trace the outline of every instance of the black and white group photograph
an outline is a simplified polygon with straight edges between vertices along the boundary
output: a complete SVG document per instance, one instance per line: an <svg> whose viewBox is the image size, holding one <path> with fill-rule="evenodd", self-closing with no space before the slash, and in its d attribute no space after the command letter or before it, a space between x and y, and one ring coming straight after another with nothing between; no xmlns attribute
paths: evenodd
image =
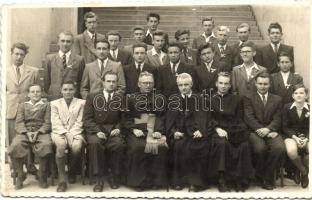
<svg viewBox="0 0 312 200"><path fill-rule="evenodd" d="M72 4L43 4L5 5L1 8L1 172L1 197L62 197L141 198L218 198L241 197L250 198L265 197L296 198L312 196L309 182L310 88L311 4L306 2L273 1L269 4L254 4L236 1L230 4L211 2L193 5L191 1L172 2L156 1L130 1L124 3Z"/></svg>

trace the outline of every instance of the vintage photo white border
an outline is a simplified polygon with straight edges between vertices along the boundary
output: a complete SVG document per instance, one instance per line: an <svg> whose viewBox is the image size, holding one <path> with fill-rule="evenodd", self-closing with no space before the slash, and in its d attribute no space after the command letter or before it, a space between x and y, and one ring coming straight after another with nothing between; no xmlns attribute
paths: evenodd
<svg viewBox="0 0 312 200"><path fill-rule="evenodd" d="M4 137L5 133L5 96L6 70L7 60L10 48L7 44L6 37L6 29L11 28L7 20L9 8L36 7L87 7L91 6L108 7L112 6L116 7L121 6L165 6L202 5L229 5L231 4L240 5L244 4L249 5L258 4L268 5L309 6L310 10L310 24L311 22L311 3L309 0L303 1L278 0L272 1L255 1L249 0L222 1L202 0L198 1L184 0L132 0L123 1L119 0L115 1L64 1L33 1L26 3L23 1L2 1L1 18L0 22L1 26L1 31L0 35L1 39L1 69L0 73L1 99L1 155L0 160L1 180L1 195L8 195L4 189L5 182L3 179L4 172L5 141ZM90 192L72 192L68 191L64 193L51 192L43 193L38 193L35 191L22 193L19 191L17 196L28 197L76 197L85 198L89 197L100 198L215 198L219 199L228 198L278 198L312 198L312 188L310 183L309 189L305 192L291 192L291 193L268 191L237 193L236 192L226 193L212 192L208 191L196 193L192 192L174 192L174 190L170 190L170 192L162 192L152 191L137 193L139 192L121 192L117 190L114 192L108 192L94 193L90 186ZM312 81L310 79L310 84L309 89L311 90ZM311 170L311 155L309 155L310 165ZM312 52L310 47L310 58L312 58ZM311 23L310 25L310 34L311 32ZM310 36L310 44L312 40ZM310 100L311 98L311 91L310 94ZM5 197L1 196L0 199ZM309 176L311 178L311 172Z"/></svg>

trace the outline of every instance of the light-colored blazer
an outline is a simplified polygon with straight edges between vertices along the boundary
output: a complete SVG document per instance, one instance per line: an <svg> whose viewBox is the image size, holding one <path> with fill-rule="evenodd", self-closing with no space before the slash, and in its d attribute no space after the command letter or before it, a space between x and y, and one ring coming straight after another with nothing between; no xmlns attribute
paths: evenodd
<svg viewBox="0 0 312 200"><path fill-rule="evenodd" d="M125 83L125 78L123 69L121 64L110 60L108 59L102 75L101 74L99 64L97 59L93 62L86 65L83 75L81 83L80 92L82 98L86 100L88 93L92 93L101 91L103 90L103 86L101 78L106 72L111 71L117 74L118 75L117 88L116 92L119 93L124 93L126 88Z"/></svg>
<svg viewBox="0 0 312 200"><path fill-rule="evenodd" d="M83 131L83 121L82 121L85 102L85 100L74 98L73 99L69 107L67 105L64 98L60 98L51 102L51 113L52 133L55 134L59 134L70 133L70 135L74 136L82 133Z"/></svg>
<svg viewBox="0 0 312 200"><path fill-rule="evenodd" d="M168 55L165 55L162 60L163 60L163 64L161 64L159 59L157 55L152 55L152 50L153 49L149 50L148 49L146 58L145 62L150 65L151 65L157 68L161 66L161 65L165 65L169 63L169 59Z"/></svg>
<svg viewBox="0 0 312 200"><path fill-rule="evenodd" d="M89 36L86 30L81 34L77 35L74 40L74 43L72 49L73 53L81 56L84 57L85 63L90 63L97 59L96 54L95 45L91 38ZM95 35L95 40L98 40L105 39L105 36L101 34L96 32Z"/></svg>
<svg viewBox="0 0 312 200"><path fill-rule="evenodd" d="M22 74L21 75L20 81L18 82L15 70L12 65L7 68L6 76L7 80L6 81L6 119L15 119L17 111L18 105L20 103L24 102L29 99L28 98L28 89L31 84L35 83L39 83L39 70L38 68L27 65L24 64L24 70Z"/></svg>

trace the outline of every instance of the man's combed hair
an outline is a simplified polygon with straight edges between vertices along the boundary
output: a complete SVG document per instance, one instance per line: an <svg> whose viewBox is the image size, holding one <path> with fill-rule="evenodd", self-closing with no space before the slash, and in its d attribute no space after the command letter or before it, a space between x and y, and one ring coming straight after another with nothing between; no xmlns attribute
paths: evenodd
<svg viewBox="0 0 312 200"><path fill-rule="evenodd" d="M159 22L160 20L160 15L156 13L149 13L146 18L147 22L148 21L150 17L154 17L158 19Z"/></svg>
<svg viewBox="0 0 312 200"><path fill-rule="evenodd" d="M190 30L177 30L175 33L175 39L178 40L180 39L178 38L182 35L186 34L190 36Z"/></svg>
<svg viewBox="0 0 312 200"><path fill-rule="evenodd" d="M293 62L293 60L291 56L289 56L291 55L286 52L282 51L278 54L277 61L278 59L278 63L280 61L280 57L288 57L291 62Z"/></svg>
<svg viewBox="0 0 312 200"><path fill-rule="evenodd" d="M242 23L238 25L237 24L236 31L237 33L238 31L238 29L247 27L249 32L251 31L250 26L248 23Z"/></svg>
<svg viewBox="0 0 312 200"><path fill-rule="evenodd" d="M217 80L218 82L218 78L221 77L225 77L229 78L231 84L231 73L227 72L219 72L217 75Z"/></svg>
<svg viewBox="0 0 312 200"><path fill-rule="evenodd" d="M206 21L211 21L214 25L214 21L212 17L204 17L202 20L202 24Z"/></svg>
<svg viewBox="0 0 312 200"><path fill-rule="evenodd" d="M105 39L97 39L95 43L95 47L97 44L98 43L104 43L108 44L108 48L110 48L110 46L109 42Z"/></svg>
<svg viewBox="0 0 312 200"><path fill-rule="evenodd" d="M305 93L308 94L308 88L307 88L302 84L298 84L294 85L294 87L293 94L297 89L301 88L304 88Z"/></svg>
<svg viewBox="0 0 312 200"><path fill-rule="evenodd" d="M141 47L145 49L146 52L147 50L147 45L145 43L141 42L139 43L137 43L132 46L133 52L135 48Z"/></svg>
<svg viewBox="0 0 312 200"><path fill-rule="evenodd" d="M29 92L31 87L38 86L39 86L42 93L43 89L43 88L40 84L36 83L31 83L33 84L30 84L28 88L28 92Z"/></svg>
<svg viewBox="0 0 312 200"><path fill-rule="evenodd" d="M114 36L118 36L119 37L119 41L121 41L122 37L120 33L119 32L115 30L112 30L108 32L107 31L106 38L108 41L108 36L113 35Z"/></svg>
<svg viewBox="0 0 312 200"><path fill-rule="evenodd" d="M15 48L23 50L25 53L26 55L29 51L29 46L26 45L26 44L19 42L18 43L14 43L11 48L11 52L12 54Z"/></svg>
<svg viewBox="0 0 312 200"><path fill-rule="evenodd" d="M191 80L189 81L193 83L193 80L191 75L187 73L182 73L178 75L176 79L177 84L178 82L178 81L186 79Z"/></svg>
<svg viewBox="0 0 312 200"><path fill-rule="evenodd" d="M76 87L76 83L72 80L66 80L61 83L61 87L63 87L63 85L68 84L70 84L74 86L75 89Z"/></svg>
<svg viewBox="0 0 312 200"><path fill-rule="evenodd" d="M149 71L144 71L140 73L139 76L139 81L140 79L141 78L145 76L150 77L152 77L154 80L154 78L153 74L148 72Z"/></svg>
<svg viewBox="0 0 312 200"><path fill-rule="evenodd" d="M96 14L93 12L88 12L86 13L85 13L84 18L85 22L88 18L96 18L97 19L98 18Z"/></svg>
<svg viewBox="0 0 312 200"><path fill-rule="evenodd" d="M101 79L103 81L105 81L106 76L109 75L115 75L117 78L118 81L118 74L115 72L111 70L110 70L106 72L105 72Z"/></svg>
<svg viewBox="0 0 312 200"><path fill-rule="evenodd" d="M169 49L171 47L178 47L180 50L181 52L182 48L181 44L180 44L176 42L171 42L169 43L167 48Z"/></svg>
<svg viewBox="0 0 312 200"><path fill-rule="evenodd" d="M270 33L271 29L276 28L274 29L279 29L282 34L282 26L277 22L272 23L270 24L268 29L268 33Z"/></svg>
<svg viewBox="0 0 312 200"><path fill-rule="evenodd" d="M264 78L269 78L270 79L271 78L269 73L265 71L261 72L255 76L255 78L256 82L259 77Z"/></svg>

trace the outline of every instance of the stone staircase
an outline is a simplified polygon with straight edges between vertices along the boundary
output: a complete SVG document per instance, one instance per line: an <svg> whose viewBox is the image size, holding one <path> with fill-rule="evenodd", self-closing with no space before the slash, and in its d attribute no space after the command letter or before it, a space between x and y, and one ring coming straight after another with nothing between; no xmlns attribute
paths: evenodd
<svg viewBox="0 0 312 200"><path fill-rule="evenodd" d="M118 30L121 34L123 38L122 45L125 45L131 42L132 38L132 27L136 25L146 26L146 15L151 12L159 13L161 18L158 28L168 33L171 41L175 40L174 35L175 31L179 29L189 29L191 32L191 39L193 39L202 33L201 23L201 19L207 16L213 17L216 25L227 25L230 29L229 43L232 44L233 42L238 40L236 32L236 26L243 22L247 22L251 27L250 39L257 44L263 43L263 39L261 35L253 12L250 6L246 5L237 6L233 5L225 6L182 6L150 7L93 7L92 11L96 13L99 17L98 30L101 33L106 33L110 30Z"/></svg>

